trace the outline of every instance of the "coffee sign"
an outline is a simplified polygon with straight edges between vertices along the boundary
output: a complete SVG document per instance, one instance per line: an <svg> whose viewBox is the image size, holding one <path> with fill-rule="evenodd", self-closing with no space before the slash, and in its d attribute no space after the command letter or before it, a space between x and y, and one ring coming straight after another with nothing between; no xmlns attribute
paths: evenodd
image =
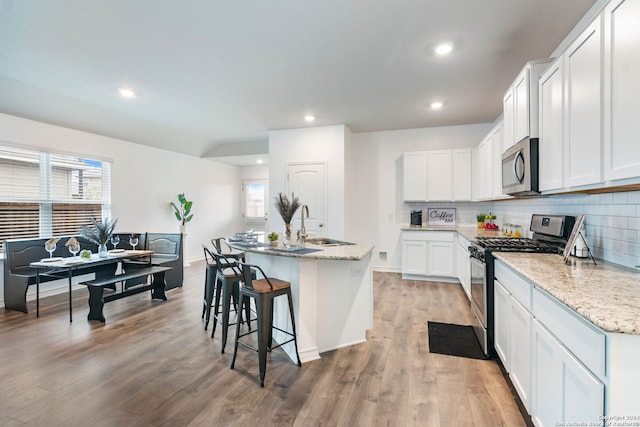
<svg viewBox="0 0 640 427"><path fill-rule="evenodd" d="M456 226L456 208L429 208L427 211L428 221L428 225L433 226Z"/></svg>

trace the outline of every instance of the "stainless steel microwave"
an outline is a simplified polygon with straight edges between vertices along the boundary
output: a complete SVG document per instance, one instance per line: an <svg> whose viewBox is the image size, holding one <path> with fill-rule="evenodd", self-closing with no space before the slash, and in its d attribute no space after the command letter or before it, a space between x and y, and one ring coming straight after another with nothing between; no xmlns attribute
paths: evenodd
<svg viewBox="0 0 640 427"><path fill-rule="evenodd" d="M502 185L503 193L514 196L532 196L539 195L538 186L538 138L526 138L520 141L503 153L502 158Z"/></svg>

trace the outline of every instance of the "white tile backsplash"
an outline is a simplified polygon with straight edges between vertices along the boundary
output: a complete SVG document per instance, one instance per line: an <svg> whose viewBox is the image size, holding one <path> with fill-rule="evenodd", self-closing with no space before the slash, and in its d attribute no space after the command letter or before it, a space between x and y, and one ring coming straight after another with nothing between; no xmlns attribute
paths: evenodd
<svg viewBox="0 0 640 427"><path fill-rule="evenodd" d="M587 241L594 255L598 258L626 266L633 267L640 264L640 191L626 192L580 195L557 195L527 200L511 200L487 204L498 217L498 224L505 222L516 222L528 228L532 213L573 215L586 214L585 227Z"/></svg>
<svg viewBox="0 0 640 427"><path fill-rule="evenodd" d="M595 257L626 266L633 267L640 264L640 191L596 194L556 195L538 198L506 200L497 202L455 203L420 203L404 204L403 218L408 218L411 209L425 209L429 207L455 207L457 211L457 223L465 225L476 223L476 213L491 213L497 216L496 223L500 226L506 223L518 224L528 231L532 214L586 215L585 223L586 239Z"/></svg>

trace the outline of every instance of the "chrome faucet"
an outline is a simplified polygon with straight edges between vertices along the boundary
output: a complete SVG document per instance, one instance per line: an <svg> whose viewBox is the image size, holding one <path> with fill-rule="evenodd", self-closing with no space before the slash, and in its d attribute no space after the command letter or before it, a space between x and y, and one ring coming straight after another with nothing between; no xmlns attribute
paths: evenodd
<svg viewBox="0 0 640 427"><path fill-rule="evenodd" d="M307 205L306 204L301 206L301 228L298 232L298 240L300 245L304 245L305 241L305 240L308 236L307 232L306 234L306 229L304 224L305 212L306 210L306 216L308 219L309 215L309 210Z"/></svg>

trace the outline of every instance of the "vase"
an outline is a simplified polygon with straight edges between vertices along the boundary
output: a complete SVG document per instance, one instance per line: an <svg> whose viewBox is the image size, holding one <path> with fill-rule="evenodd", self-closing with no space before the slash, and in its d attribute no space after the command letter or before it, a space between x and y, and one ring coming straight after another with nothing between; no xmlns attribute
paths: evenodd
<svg viewBox="0 0 640 427"><path fill-rule="evenodd" d="M102 244L101 243L98 247L98 256L101 258L107 257L108 252L106 243Z"/></svg>
<svg viewBox="0 0 640 427"><path fill-rule="evenodd" d="M288 247L290 245L291 241L292 229L292 225L288 222L285 226L283 236L283 242L282 242L284 247Z"/></svg>

